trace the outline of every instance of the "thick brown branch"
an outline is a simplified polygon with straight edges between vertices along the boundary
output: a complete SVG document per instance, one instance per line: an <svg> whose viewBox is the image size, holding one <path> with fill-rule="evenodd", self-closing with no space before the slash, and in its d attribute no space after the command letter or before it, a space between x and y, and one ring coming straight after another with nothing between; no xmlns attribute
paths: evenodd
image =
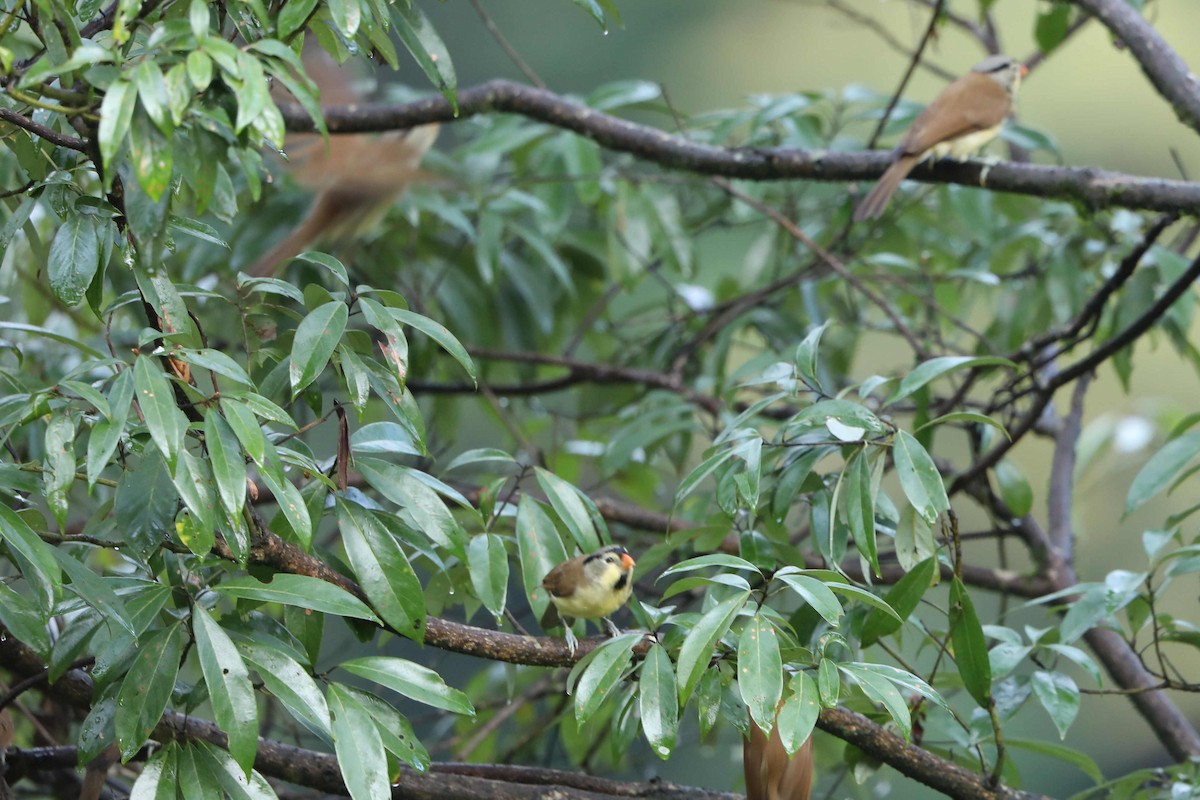
<svg viewBox="0 0 1200 800"><path fill-rule="evenodd" d="M26 130L59 146L89 154L89 145L85 140L63 134L6 108L0 107L0 119Z"/></svg>
<svg viewBox="0 0 1200 800"><path fill-rule="evenodd" d="M753 180L788 180L855 181L876 179L891 162L890 154L879 152L806 151L788 148L729 148L697 143L652 127L636 124L595 110L546 91L508 81L496 80L459 91L459 114L440 96L398 105L366 104L325 108L325 119L332 133L351 133L400 129L433 122L449 122L483 113L515 113L581 134L610 149L626 152L669 168L703 174ZM1200 206L1200 184L1147 178L1088 168L1072 168L1003 163L988 167L980 162L942 161L917 167L910 177L915 180L966 185L1025 195L1073 200L1092 208L1120 207L1196 214ZM312 121L297 105L282 108L289 131L312 132Z"/></svg>
<svg viewBox="0 0 1200 800"><path fill-rule="evenodd" d="M955 764L950 763L923 749L907 742L899 736L875 724L861 714L841 708L821 709L817 725L822 729L880 759L902 773L952 798L991 798L1032 799L1040 796L1014 790L1002 785L990 787L985 777Z"/></svg>
<svg viewBox="0 0 1200 800"><path fill-rule="evenodd" d="M1069 0L1074 4L1096 18L1113 33L1116 38L1126 46L1159 94L1169 102L1179 119L1194 130L1200 133L1200 79L1133 5L1124 0Z"/></svg>

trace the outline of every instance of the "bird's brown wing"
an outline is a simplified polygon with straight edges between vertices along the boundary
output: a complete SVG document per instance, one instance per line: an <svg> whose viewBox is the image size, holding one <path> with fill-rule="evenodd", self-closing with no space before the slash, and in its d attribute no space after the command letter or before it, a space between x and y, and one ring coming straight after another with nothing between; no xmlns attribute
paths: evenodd
<svg viewBox="0 0 1200 800"><path fill-rule="evenodd" d="M582 579L583 562L582 557L576 557L557 566L548 573L542 580L542 586L552 595L559 598L571 596Z"/></svg>
<svg viewBox="0 0 1200 800"><path fill-rule="evenodd" d="M972 72L952 83L921 112L898 147L900 154L915 155L923 153L935 145L974 132L994 127L1002 123L1010 110L1011 99L1005 88L987 75Z"/></svg>

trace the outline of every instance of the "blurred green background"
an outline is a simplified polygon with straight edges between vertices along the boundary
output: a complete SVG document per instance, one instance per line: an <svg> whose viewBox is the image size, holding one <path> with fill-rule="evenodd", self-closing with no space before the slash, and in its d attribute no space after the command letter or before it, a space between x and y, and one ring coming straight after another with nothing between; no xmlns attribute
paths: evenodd
<svg viewBox="0 0 1200 800"><path fill-rule="evenodd" d="M480 0L482 6L521 56L554 91L584 93L615 80L640 79L663 84L672 103L685 115L744 105L750 95L836 89L857 83L882 94L894 91L908 60L860 23L817 0L616 0L624 24L605 31L567 0ZM1017 108L1021 122L1054 138L1065 163L1151 176L1200 178L1200 137L1177 121L1168 104L1155 93L1131 56L1095 21L1052 54L1024 85ZM1161 524L1167 513L1193 505L1182 490L1124 520L1121 513L1130 481L1176 420L1200 409L1196 372L1177 368L1177 353L1165 346L1138 349L1139 386L1158 386L1156 395L1127 396L1109 369L1099 376L1088 397L1089 439L1100 444L1093 462L1082 466L1075 510L1080 579L1101 581L1108 570L1142 568L1141 531ZM1082 712L1064 743L1091 754L1108 777L1170 760L1125 699L1084 697ZM524 80L467 0L423 4L452 54L462 88L496 76ZM654 758L636 758L632 777L659 776L668 780L723 789L740 788L740 742L731 734L711 743L681 747L665 765ZM1149 4L1148 18L1188 63L1200 71L1200 1L1165 0ZM915 45L928 23L929 8L912 0L840 0L840 5L877 22L903 43ZM1002 0L993 6L1005 51L1023 60L1035 51L1033 32L1036 16L1051 4L1032 0ZM1088 785L1082 774L1058 762L1022 753L1019 757L1025 788L1061 797ZM930 60L951 73L962 74L984 54L953 25L946 25L928 51ZM885 769L858 789L848 777L828 797L929 797L935 794ZM1043 521L1049 445L1022 446L1014 460L1025 469L1036 494L1035 512ZM905 97L926 103L944 84L939 78L919 70ZM1047 717L1035 714L1011 736L1058 741ZM1194 619L1197 596L1176 596L1170 599L1179 614ZM978 0L950 0L951 11L974 19ZM836 742L818 741L820 766L838 749ZM1200 701L1175 697L1200 724ZM419 87L423 82L414 67L401 78ZM827 776L814 796L823 797L831 785ZM1045 618L1031 612L1028 622L1045 624ZM1185 540L1196 536L1195 524L1184 530ZM1079 673L1080 686L1092 688L1091 680Z"/></svg>

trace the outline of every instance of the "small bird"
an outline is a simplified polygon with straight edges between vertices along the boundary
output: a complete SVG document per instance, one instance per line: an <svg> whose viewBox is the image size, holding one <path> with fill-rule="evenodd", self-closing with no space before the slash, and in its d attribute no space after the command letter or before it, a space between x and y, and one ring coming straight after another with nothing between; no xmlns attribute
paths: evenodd
<svg viewBox="0 0 1200 800"><path fill-rule="evenodd" d="M809 800L813 778L813 745L811 735L790 758L783 744L777 724L769 736L751 719L749 737L743 741L743 761L747 800Z"/></svg>
<svg viewBox="0 0 1200 800"><path fill-rule="evenodd" d="M1006 55L993 55L975 65L969 73L950 84L920 113L894 152L894 160L870 192L857 206L853 217L855 221L877 218L883 213L896 189L915 166L927 156L964 158L983 147L998 135L1010 110L1021 80L1028 70L1023 64Z"/></svg>
<svg viewBox="0 0 1200 800"><path fill-rule="evenodd" d="M627 602L632 593L632 572L635 562L625 548L619 545L609 545L590 554L577 556L553 568L542 580L542 585L548 592L553 606L543 618L543 627L554 627L554 611L563 617L563 625L569 651L573 655L577 648L578 642L571 628L570 618L602 619L613 636L618 635L620 630L607 618Z"/></svg>

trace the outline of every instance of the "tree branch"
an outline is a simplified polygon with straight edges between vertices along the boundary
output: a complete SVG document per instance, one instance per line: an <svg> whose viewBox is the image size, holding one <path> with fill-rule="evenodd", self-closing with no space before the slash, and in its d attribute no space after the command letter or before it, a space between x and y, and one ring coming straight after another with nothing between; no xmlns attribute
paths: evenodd
<svg viewBox="0 0 1200 800"><path fill-rule="evenodd" d="M1168 101L1179 119L1194 130L1200 133L1200 80L1178 54L1142 16L1132 5L1124 0L1069 0L1074 4L1097 19L1115 35L1130 51L1151 83L1162 97Z"/></svg>
<svg viewBox="0 0 1200 800"><path fill-rule="evenodd" d="M4 107L0 107L0 119L12 124L49 141L54 144L86 154L90 154L88 144L85 140L63 134Z"/></svg>
<svg viewBox="0 0 1200 800"><path fill-rule="evenodd" d="M515 113L581 134L612 150L626 152L671 169L750 180L777 180L864 181L877 179L891 162L890 153L809 151L790 148L728 148L693 142L652 127L636 124L589 108L556 94L504 80L495 80L458 92L459 114L440 96L397 105L368 104L326 107L324 114L331 133L356 133L400 129L433 122L449 122L483 113ZM1090 168L1071 168L1009 163L988 166L982 163L945 160L918 166L909 178L934 183L954 183L1031 196L1073 200L1093 209L1119 207L1196 214L1200 206L1200 183L1147 178ZM281 106L289 131L313 132L312 121L299 106Z"/></svg>

